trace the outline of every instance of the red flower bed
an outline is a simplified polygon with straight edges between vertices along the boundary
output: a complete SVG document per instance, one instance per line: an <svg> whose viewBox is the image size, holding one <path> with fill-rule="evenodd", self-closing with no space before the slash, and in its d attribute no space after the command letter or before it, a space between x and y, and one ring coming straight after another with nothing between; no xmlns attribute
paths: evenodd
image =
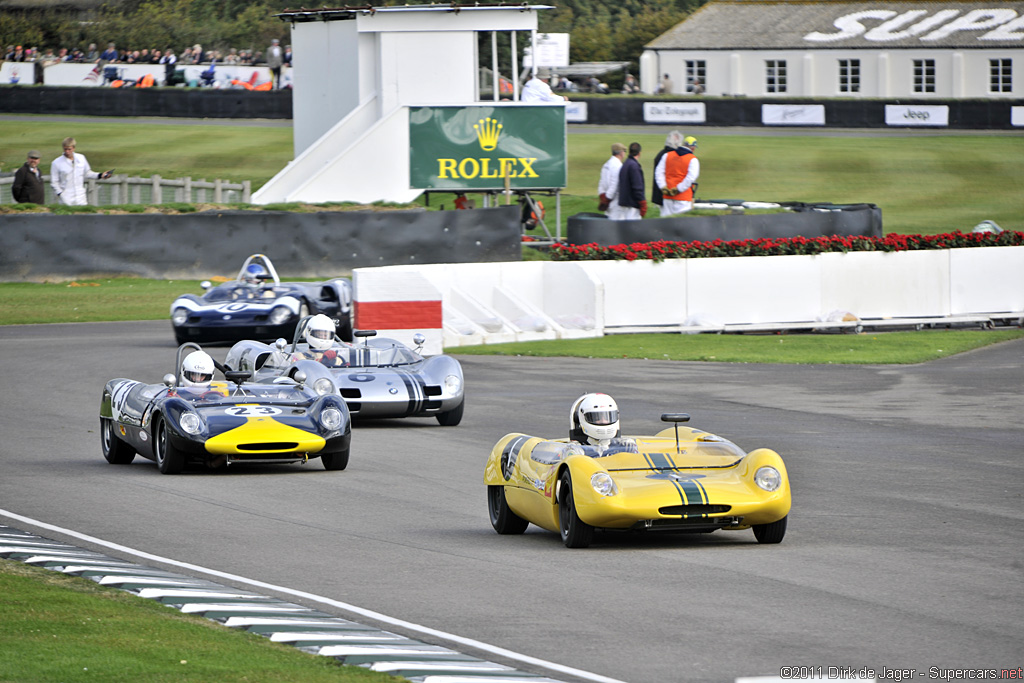
<svg viewBox="0 0 1024 683"><path fill-rule="evenodd" d="M662 261L669 258L689 258L818 254L827 252L880 251L885 252L995 246L1024 246L1024 233L1005 230L1000 233L964 233L959 231L935 235L909 235L893 234L880 238L858 236L848 237L835 236L811 238L800 237L786 238L766 238L750 240L699 242L660 241L606 246L591 244L574 245L556 244L551 247L551 259L558 261L601 260L647 260Z"/></svg>

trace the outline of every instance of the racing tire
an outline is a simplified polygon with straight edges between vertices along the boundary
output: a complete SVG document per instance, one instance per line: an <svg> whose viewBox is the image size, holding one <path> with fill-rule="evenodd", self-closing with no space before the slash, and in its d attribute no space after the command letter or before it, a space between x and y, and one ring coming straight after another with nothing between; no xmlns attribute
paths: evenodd
<svg viewBox="0 0 1024 683"><path fill-rule="evenodd" d="M436 415L436 419L441 426L457 426L461 421L464 413L465 399L455 408L449 411L440 413Z"/></svg>
<svg viewBox="0 0 1024 683"><path fill-rule="evenodd" d="M154 447L154 453L160 474L178 474L183 470L185 462L185 455L171 444L165 421L161 418L155 426Z"/></svg>
<svg viewBox="0 0 1024 683"><path fill-rule="evenodd" d="M786 533L788 516L774 522L760 525L753 525L752 527L756 540L761 544L776 544L782 541Z"/></svg>
<svg viewBox="0 0 1024 683"><path fill-rule="evenodd" d="M107 462L111 464L121 465L130 464L134 459L136 452L131 446L118 438L115 431L114 421L110 418L100 418L101 445L103 454Z"/></svg>
<svg viewBox="0 0 1024 683"><path fill-rule="evenodd" d="M594 536L594 527L583 522L579 517L575 508L571 477L567 469L561 476L559 503L559 525L561 538L565 546L569 548L587 548L591 543Z"/></svg>
<svg viewBox="0 0 1024 683"><path fill-rule="evenodd" d="M497 534L509 535L523 534L530 523L517 515L509 508L505 497L504 486L500 485L489 485L487 488L488 508L490 521Z"/></svg>
<svg viewBox="0 0 1024 683"><path fill-rule="evenodd" d="M349 462L350 449L345 449L344 451L322 454L320 457L326 471L336 471L345 470Z"/></svg>

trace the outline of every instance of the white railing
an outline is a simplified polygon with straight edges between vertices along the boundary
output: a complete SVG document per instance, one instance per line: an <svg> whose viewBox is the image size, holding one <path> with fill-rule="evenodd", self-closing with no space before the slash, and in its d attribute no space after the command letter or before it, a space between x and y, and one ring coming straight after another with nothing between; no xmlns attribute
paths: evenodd
<svg viewBox="0 0 1024 683"><path fill-rule="evenodd" d="M168 203L251 203L251 181L247 180L240 183L232 183L219 179L210 181L188 177L173 179L166 179L154 174L148 178L121 174L104 180L88 179L86 185L88 204L96 206L131 204L141 204L150 205ZM0 178L0 203L14 203L11 188L14 174ZM56 203L50 183L50 175L43 175L47 204Z"/></svg>

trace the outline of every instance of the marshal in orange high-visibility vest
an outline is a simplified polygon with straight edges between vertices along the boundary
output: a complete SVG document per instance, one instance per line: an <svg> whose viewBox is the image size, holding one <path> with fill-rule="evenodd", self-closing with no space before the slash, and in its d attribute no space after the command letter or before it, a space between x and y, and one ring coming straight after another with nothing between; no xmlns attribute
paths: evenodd
<svg viewBox="0 0 1024 683"><path fill-rule="evenodd" d="M665 156L665 184L667 188L677 188L686 178L690 164L695 158L692 152L684 147L680 147L674 152L668 152ZM693 187L691 186L682 191L672 195L665 194L664 199L693 202Z"/></svg>

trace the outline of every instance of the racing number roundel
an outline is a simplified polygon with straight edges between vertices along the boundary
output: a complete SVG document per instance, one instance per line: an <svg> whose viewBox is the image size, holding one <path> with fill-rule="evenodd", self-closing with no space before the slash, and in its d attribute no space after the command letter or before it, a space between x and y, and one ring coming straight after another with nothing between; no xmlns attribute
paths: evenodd
<svg viewBox="0 0 1024 683"><path fill-rule="evenodd" d="M241 405L229 407L225 410L226 414L239 417L260 417L281 414L282 410L278 408L270 406L254 405Z"/></svg>

